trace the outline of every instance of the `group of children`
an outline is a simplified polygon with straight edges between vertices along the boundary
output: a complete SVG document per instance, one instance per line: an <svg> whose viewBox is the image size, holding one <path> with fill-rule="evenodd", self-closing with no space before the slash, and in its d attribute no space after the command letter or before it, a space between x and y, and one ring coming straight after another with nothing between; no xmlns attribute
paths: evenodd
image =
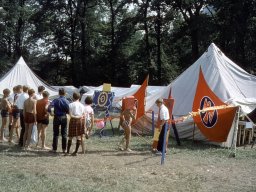
<svg viewBox="0 0 256 192"><path fill-rule="evenodd" d="M52 151L56 152L57 151L56 137L58 141L59 127L62 127L63 123L59 124L56 123L59 118L63 119L68 113L70 117L68 130L61 130L61 133L66 131L68 134L64 135L62 144L63 152L67 155L69 154L74 136L77 140L75 151L71 154L76 155L80 145L82 145L82 152L86 151L85 150L83 139L88 138L94 125L94 113L91 106L92 102L92 98L88 96L85 100L85 105L80 102L80 93L73 93L73 102L68 104L65 100L67 106L64 110L64 114L59 115L60 109L60 101L65 96L65 92L63 89L59 90L60 97L50 102L49 99L49 93L45 91L45 87L41 86L38 87L38 93L26 86L17 85L13 89L13 93L8 89L3 89L3 97L0 104L2 121L0 140L0 142L8 142L11 144L17 143L13 141L14 129L15 131L18 144L26 150L30 149L32 130L33 126L37 126L38 132L38 141L36 145L38 148L40 139L41 141L41 149L51 149L45 145L46 136L46 132L49 122L49 115L53 115L53 138ZM136 118L137 111L136 106L132 108L122 110L120 118L120 123L124 130L124 136L120 143L119 148L121 150L132 151L129 147L131 136L131 127ZM9 136L8 141L5 136L5 129L9 129Z"/></svg>
<svg viewBox="0 0 256 192"><path fill-rule="evenodd" d="M16 144L13 140L13 133L15 129L17 141L20 146L28 149L30 145L31 134L33 125L38 124L38 133L42 140L42 148L47 148L45 145L45 132L46 126L44 126L45 122L41 122L40 119L42 115L47 119L48 118L46 110L49 104L48 98L50 94L46 91L43 90L46 89L42 86L38 86L38 92L36 95L34 90L26 86L17 85L13 89L13 93L8 89L7 88L3 90L3 97L0 104L2 121L0 141L3 142L8 141L5 137L5 130L8 129L9 135L8 142L11 144ZM43 105L39 104L43 101ZM9 123L7 122L9 118Z"/></svg>

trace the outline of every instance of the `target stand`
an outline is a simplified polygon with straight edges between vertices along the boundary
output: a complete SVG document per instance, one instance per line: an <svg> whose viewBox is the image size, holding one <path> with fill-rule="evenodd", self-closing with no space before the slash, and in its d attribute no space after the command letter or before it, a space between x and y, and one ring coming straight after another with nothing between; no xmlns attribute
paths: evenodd
<svg viewBox="0 0 256 192"><path fill-rule="evenodd" d="M103 113L103 117L100 114L101 118L105 118L104 119L104 127L100 129L100 131L99 133L100 137L104 136L104 132L107 122L107 120L109 120L112 130L113 136L114 134L114 130L112 122L110 118L109 118L110 116L109 111L112 106L113 99L115 95L114 92L98 91L96 90L94 93L93 97L93 101L92 106L94 110L95 114L99 114Z"/></svg>

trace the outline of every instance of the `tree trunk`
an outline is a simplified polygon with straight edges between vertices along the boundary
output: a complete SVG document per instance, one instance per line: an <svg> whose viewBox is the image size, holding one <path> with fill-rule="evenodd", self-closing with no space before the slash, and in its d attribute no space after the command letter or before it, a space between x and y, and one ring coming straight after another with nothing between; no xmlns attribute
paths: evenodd
<svg viewBox="0 0 256 192"><path fill-rule="evenodd" d="M111 22L111 44L110 57L109 61L111 62L111 70L110 75L111 73L111 78L112 82L115 82L115 78L116 72L115 67L116 69L115 58L115 51L116 53L115 48L115 14L112 0L109 0L110 6Z"/></svg>
<svg viewBox="0 0 256 192"><path fill-rule="evenodd" d="M84 0L81 7L81 17L80 21L81 29L81 53L80 55L82 67L83 75L82 77L84 82L83 83L87 82L88 78L87 67L87 63L86 58L89 56L86 50L86 18L85 14L86 8L86 0Z"/></svg>
<svg viewBox="0 0 256 192"><path fill-rule="evenodd" d="M19 58L22 54L22 32L24 25L24 23L21 12L18 14L20 14L18 20L17 25L17 29L15 37L15 48L16 52L15 56L16 54ZM24 6L24 0L19 0L19 7L23 8Z"/></svg>
<svg viewBox="0 0 256 192"><path fill-rule="evenodd" d="M157 14L156 27L156 31L157 47L157 66L158 70L157 74L158 82L161 86L162 82L162 69L161 52L161 11L160 2L158 2L157 5Z"/></svg>
<svg viewBox="0 0 256 192"><path fill-rule="evenodd" d="M74 17L73 13L72 0L69 0L68 2L69 6L70 16L69 21L70 19L70 26L71 40L70 38L71 42L70 54L71 62L71 71L73 83L74 86L77 86L78 85L78 81L77 77L75 61L75 22L73 17Z"/></svg>
<svg viewBox="0 0 256 192"><path fill-rule="evenodd" d="M143 16L144 18L144 22L145 38L146 54L147 64L146 62L147 67L147 71L152 81L153 77L151 67L151 54L149 42L149 35L148 24L147 17L148 11L147 11L149 4L149 0L145 0L147 1L143 4L144 6L144 12Z"/></svg>
<svg viewBox="0 0 256 192"><path fill-rule="evenodd" d="M192 62L194 62L198 59L199 55L198 39L198 29L192 29L191 32L191 37L192 53Z"/></svg>

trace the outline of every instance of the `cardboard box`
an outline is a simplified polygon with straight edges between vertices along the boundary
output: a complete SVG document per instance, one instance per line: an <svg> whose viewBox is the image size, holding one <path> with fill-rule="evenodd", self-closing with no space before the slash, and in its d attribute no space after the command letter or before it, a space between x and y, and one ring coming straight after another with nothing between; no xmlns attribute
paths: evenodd
<svg viewBox="0 0 256 192"><path fill-rule="evenodd" d="M103 86L103 91L106 92L111 92L111 84L104 83Z"/></svg>

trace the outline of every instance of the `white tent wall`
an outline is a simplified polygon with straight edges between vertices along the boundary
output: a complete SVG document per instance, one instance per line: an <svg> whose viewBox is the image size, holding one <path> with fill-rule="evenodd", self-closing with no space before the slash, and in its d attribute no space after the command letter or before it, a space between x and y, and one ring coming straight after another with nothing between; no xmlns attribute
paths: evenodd
<svg viewBox="0 0 256 192"><path fill-rule="evenodd" d="M80 86L78 90L79 93L84 92L82 93L87 93L89 91L96 88L97 87L91 86Z"/></svg>
<svg viewBox="0 0 256 192"><path fill-rule="evenodd" d="M65 93L68 93L71 98L74 92L78 92L79 89L71 85L68 86L50 86L52 87L56 90L59 90L61 88L65 88L63 89L67 92Z"/></svg>
<svg viewBox="0 0 256 192"><path fill-rule="evenodd" d="M24 60L23 57L20 57L20 58L13 68L3 76L0 80L0 91L1 95L3 91L6 87L12 91L13 87L17 85L26 85L35 90L36 93L37 91L38 86L44 86L51 96L59 95L58 94L58 92L53 88L52 88L45 83L37 77L27 65Z"/></svg>

